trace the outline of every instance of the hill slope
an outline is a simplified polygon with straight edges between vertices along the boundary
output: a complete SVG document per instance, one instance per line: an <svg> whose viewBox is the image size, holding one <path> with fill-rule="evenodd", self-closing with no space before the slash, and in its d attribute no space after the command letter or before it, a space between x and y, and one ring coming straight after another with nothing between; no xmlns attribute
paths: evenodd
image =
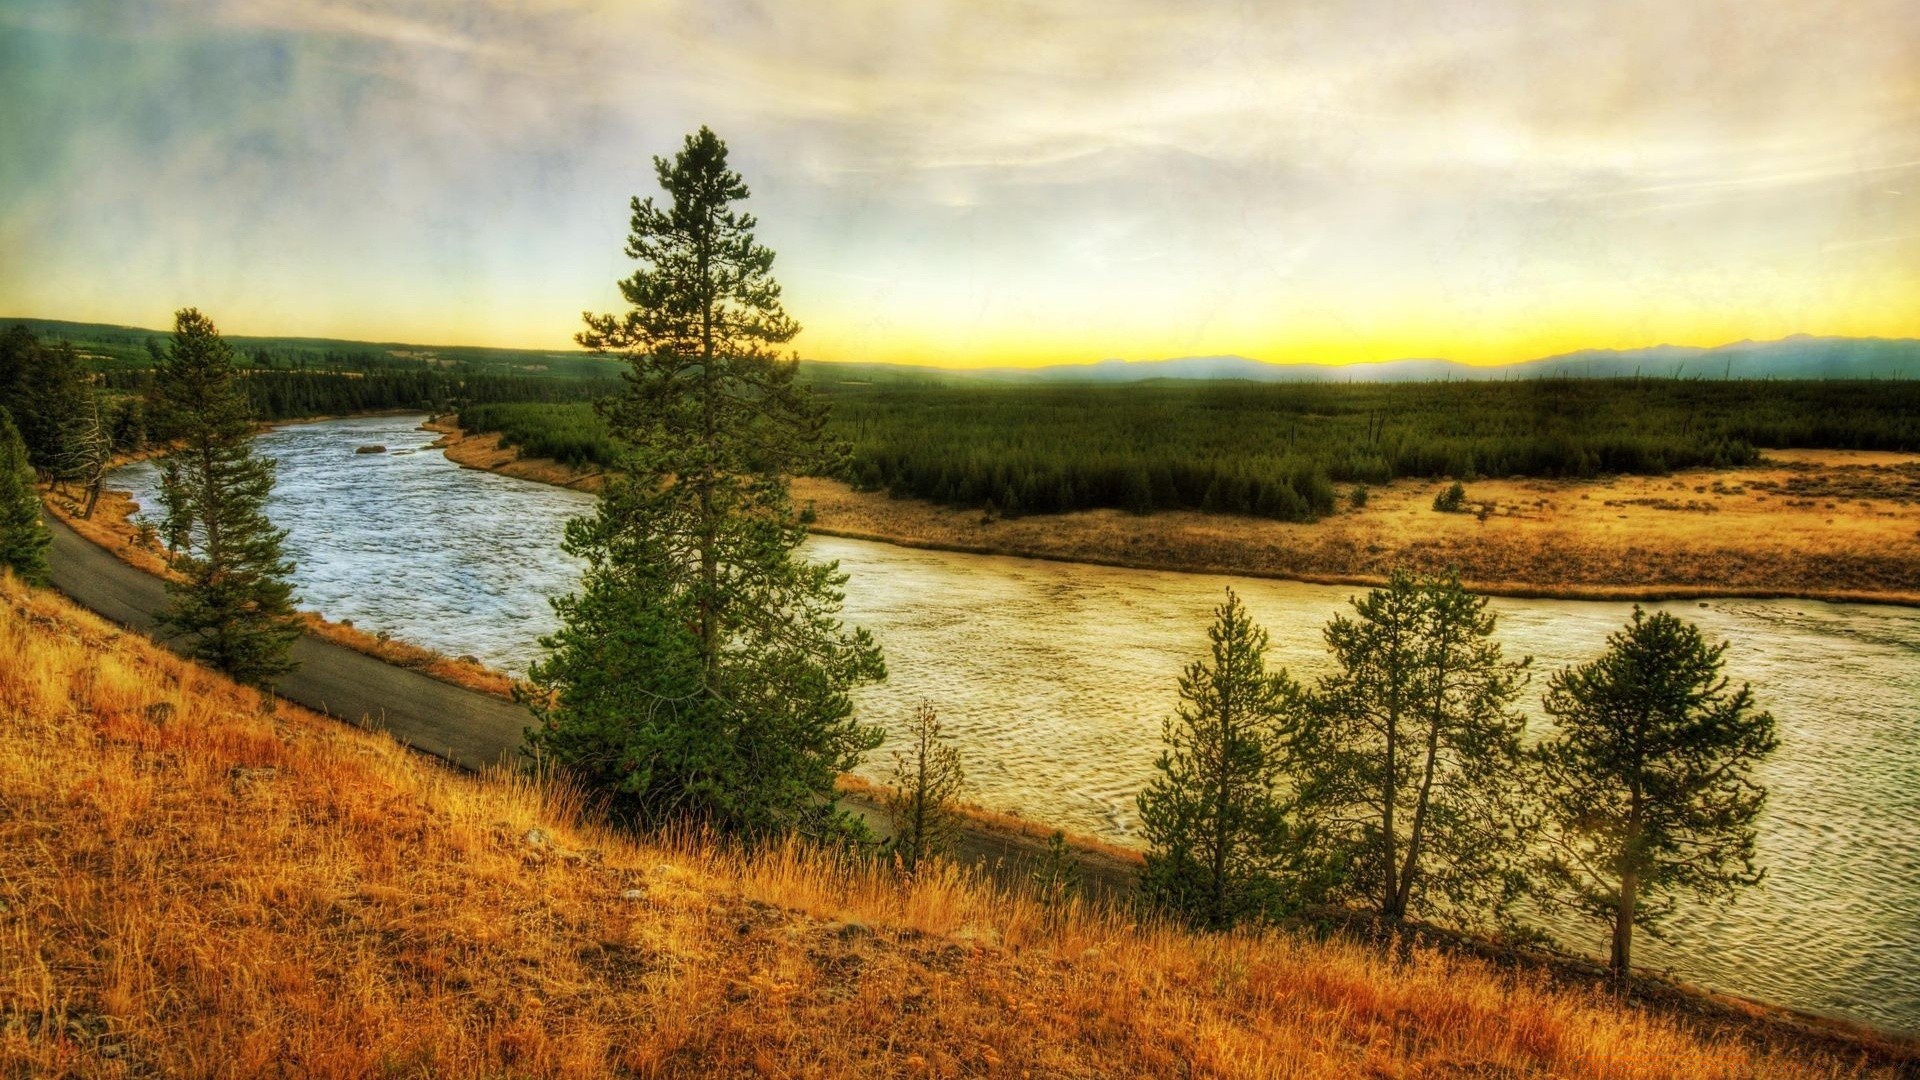
<svg viewBox="0 0 1920 1080"><path fill-rule="evenodd" d="M986 891L948 872L908 885L798 849L735 857L697 844L650 845L581 824L572 800L523 781L456 775L377 736L264 700L42 593L0 584L0 927L0 1074L33 1076L874 1075L1409 1077L1803 1077L1843 1075L1839 1068L1696 1039L1669 1023L1467 962L1423 954L1395 967L1362 950L1270 937L1198 938L1076 908L1060 913Z"/></svg>

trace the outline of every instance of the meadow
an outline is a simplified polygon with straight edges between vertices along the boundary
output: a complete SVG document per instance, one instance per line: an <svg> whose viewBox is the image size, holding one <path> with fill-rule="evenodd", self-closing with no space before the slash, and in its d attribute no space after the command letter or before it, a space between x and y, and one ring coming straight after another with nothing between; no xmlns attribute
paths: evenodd
<svg viewBox="0 0 1920 1080"><path fill-rule="evenodd" d="M1099 508L1132 511L1193 510L1304 522L1323 517L1359 486L1410 478L1586 478L1753 464L1764 447L1920 451L1920 383L1909 381L1721 381L1648 379L1346 385L1162 382L1120 386L893 383L873 384L820 379L815 386L832 407L832 428L853 450L844 478L858 488L1010 516ZM576 466L611 467L615 453L603 423L587 403L500 403L464 406L459 423L471 432L497 432L529 456L552 458Z"/></svg>

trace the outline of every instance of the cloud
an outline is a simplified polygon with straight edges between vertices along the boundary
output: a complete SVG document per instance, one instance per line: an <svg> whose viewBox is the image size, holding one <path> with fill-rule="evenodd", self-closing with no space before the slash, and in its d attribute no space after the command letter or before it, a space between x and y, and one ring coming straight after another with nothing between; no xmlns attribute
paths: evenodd
<svg viewBox="0 0 1920 1080"><path fill-rule="evenodd" d="M0 273L0 307L149 304L187 292L323 330L321 315L411 334L560 342L579 307L610 302L626 195L651 184L649 159L704 122L728 138L786 268L813 346L876 355L909 336L1068 340L1124 326L1137 339L1188 341L1196 325L1241 335L1198 342L1201 351L1252 351L1293 334L1313 348L1404 311L1454 311L1490 326L1582 318L1611 305L1666 311L1705 265L1744 261L1758 278L1812 248L1827 254L1825 295L1869 296L1862 283L1914 252L1914 201L1876 194L1920 158L1920 26L1906 0L1810 5L1789 0L1641 0L1193 4L1164 0L818 0L805 4L725 0L129 0L85 4L21 0L3 14L16 29L0 47L0 132L25 151L0 164L0 241L35 258L37 272ZM1803 309L1836 326L1852 316L1808 302ZM1088 352L1139 355L1144 348L1088 343ZM1753 288L1753 304L1780 306L1780 294Z"/></svg>

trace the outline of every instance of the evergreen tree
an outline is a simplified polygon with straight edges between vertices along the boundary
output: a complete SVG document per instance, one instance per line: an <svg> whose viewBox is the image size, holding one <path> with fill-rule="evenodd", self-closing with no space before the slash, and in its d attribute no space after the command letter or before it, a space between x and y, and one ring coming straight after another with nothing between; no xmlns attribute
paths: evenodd
<svg viewBox="0 0 1920 1080"><path fill-rule="evenodd" d="M274 481L274 464L251 454L253 429L243 391L237 386L231 350L208 318L194 309L178 311L174 336L155 377L159 403L179 445L162 463L163 532L178 579L167 584L174 603L162 623L191 639L190 652L240 681L264 685L292 668L287 652L300 631L291 606L290 564L281 554L286 532L274 528L263 510Z"/></svg>
<svg viewBox="0 0 1920 1080"><path fill-rule="evenodd" d="M1708 645L1697 627L1665 612L1648 616L1636 607L1631 623L1609 637L1607 652L1594 662L1563 670L1552 677L1544 705L1558 727L1536 750L1544 784L1547 851L1541 898L1610 926L1612 971L1623 977L1630 969L1634 926L1639 923L1655 933L1679 893L1731 902L1739 888L1759 883L1765 872L1755 868L1755 822L1768 794L1752 777L1753 770L1776 746L1772 716L1756 709L1748 686L1732 692L1722 672L1726 643Z"/></svg>
<svg viewBox="0 0 1920 1080"><path fill-rule="evenodd" d="M0 407L7 408L27 449L28 458L37 471L57 476L74 451L70 444L78 423L92 408L92 390L86 369L70 342L43 343L26 327L15 325L0 340Z"/></svg>
<svg viewBox="0 0 1920 1080"><path fill-rule="evenodd" d="M1163 725L1164 749L1154 764L1159 773L1137 799L1149 850L1142 878L1143 899L1200 927L1222 928L1270 913L1283 902L1284 876L1294 870L1298 840L1291 826L1287 800L1300 693L1284 671L1268 674L1263 659L1268 640L1230 589L1209 630L1211 658L1192 662L1179 679L1180 707Z"/></svg>
<svg viewBox="0 0 1920 1080"><path fill-rule="evenodd" d="M1056 830L1048 836L1046 849L1036 861L1028 876L1035 897L1044 908L1053 909L1078 896L1083 888L1083 877L1078 859L1068 844L1064 831Z"/></svg>
<svg viewBox="0 0 1920 1080"><path fill-rule="evenodd" d="M623 391L605 410L622 476L605 487L594 516L570 523L565 548L588 562L580 592L555 603L564 625L547 643L551 655L535 668L536 747L615 797L615 806L642 823L688 818L752 838L794 829L820 836L858 828L836 805L835 780L881 740L881 732L854 720L850 691L885 674L879 649L864 630L845 630L839 616L845 579L835 564L811 564L796 554L805 533L789 497L788 474L836 469L845 451L824 436L825 411L795 380L798 362L775 351L799 331L780 304L771 251L753 240L754 218L733 206L749 195L717 136L703 127L672 160L655 158L657 176L671 202L634 199L627 253L642 266L619 286L630 307L623 315L589 315L578 340L590 349L619 352L630 363Z"/></svg>
<svg viewBox="0 0 1920 1080"><path fill-rule="evenodd" d="M0 334L0 409L6 410L13 418L12 422L18 431L23 410L30 367L35 361L38 345L37 338L29 328L15 323Z"/></svg>
<svg viewBox="0 0 1920 1080"><path fill-rule="evenodd" d="M904 747L893 752L892 789L884 801L893 832L888 848L905 872L911 873L926 859L948 854L960 824L953 805L966 786L959 751L947 741L933 706L924 702L917 710Z"/></svg>
<svg viewBox="0 0 1920 1080"><path fill-rule="evenodd" d="M0 566L29 582L42 583L46 576L45 551L52 538L41 519L34 472L28 463L26 448L7 411L0 407Z"/></svg>
<svg viewBox="0 0 1920 1080"><path fill-rule="evenodd" d="M1346 868L1347 885L1391 921L1416 913L1445 913L1466 922L1503 910L1524 885L1522 864L1527 828L1521 795L1523 718L1511 710L1530 661L1504 662L1485 599L1466 592L1455 574L1425 580L1397 571L1386 585L1353 602L1356 617L1336 616L1324 633L1339 668L1318 686L1306 741L1314 772L1301 797L1302 815L1320 825L1332 864Z"/></svg>

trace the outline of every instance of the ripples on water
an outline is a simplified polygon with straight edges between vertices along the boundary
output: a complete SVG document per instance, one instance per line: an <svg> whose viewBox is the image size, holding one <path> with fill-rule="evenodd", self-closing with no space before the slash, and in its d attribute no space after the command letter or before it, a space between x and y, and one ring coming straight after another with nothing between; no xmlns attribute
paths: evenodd
<svg viewBox="0 0 1920 1080"><path fill-rule="evenodd" d="M806 549L850 572L846 617L873 630L887 652L890 681L859 696L866 719L898 729L920 699L932 701L963 750L977 801L1114 841L1137 842L1133 796L1148 778L1181 666L1204 652L1209 615L1230 582L1273 638L1269 662L1306 679L1327 669L1319 631L1355 589L910 550L819 536ZM1730 642L1728 667L1778 719L1780 748L1760 773L1772 792L1758 847L1769 878L1728 912L1686 908L1670 922L1673 945L1643 940L1639 959L1710 986L1907 1030L1920 1030L1920 610L1883 606L1735 600L1660 604ZM557 549L566 518L589 511L590 496L452 466L417 427L420 417L379 417L282 428L261 437L259 448L281 463L271 516L289 531L300 604L337 619L522 673L554 621L545 598L571 588L580 568ZM1594 656L1632 610L1623 603L1494 599L1507 652L1535 657L1535 681L1522 701L1534 721L1547 673ZM157 472L141 464L115 475L150 506ZM1599 948L1602 930L1585 926L1571 943ZM368 442L388 446L389 454L355 455Z"/></svg>

